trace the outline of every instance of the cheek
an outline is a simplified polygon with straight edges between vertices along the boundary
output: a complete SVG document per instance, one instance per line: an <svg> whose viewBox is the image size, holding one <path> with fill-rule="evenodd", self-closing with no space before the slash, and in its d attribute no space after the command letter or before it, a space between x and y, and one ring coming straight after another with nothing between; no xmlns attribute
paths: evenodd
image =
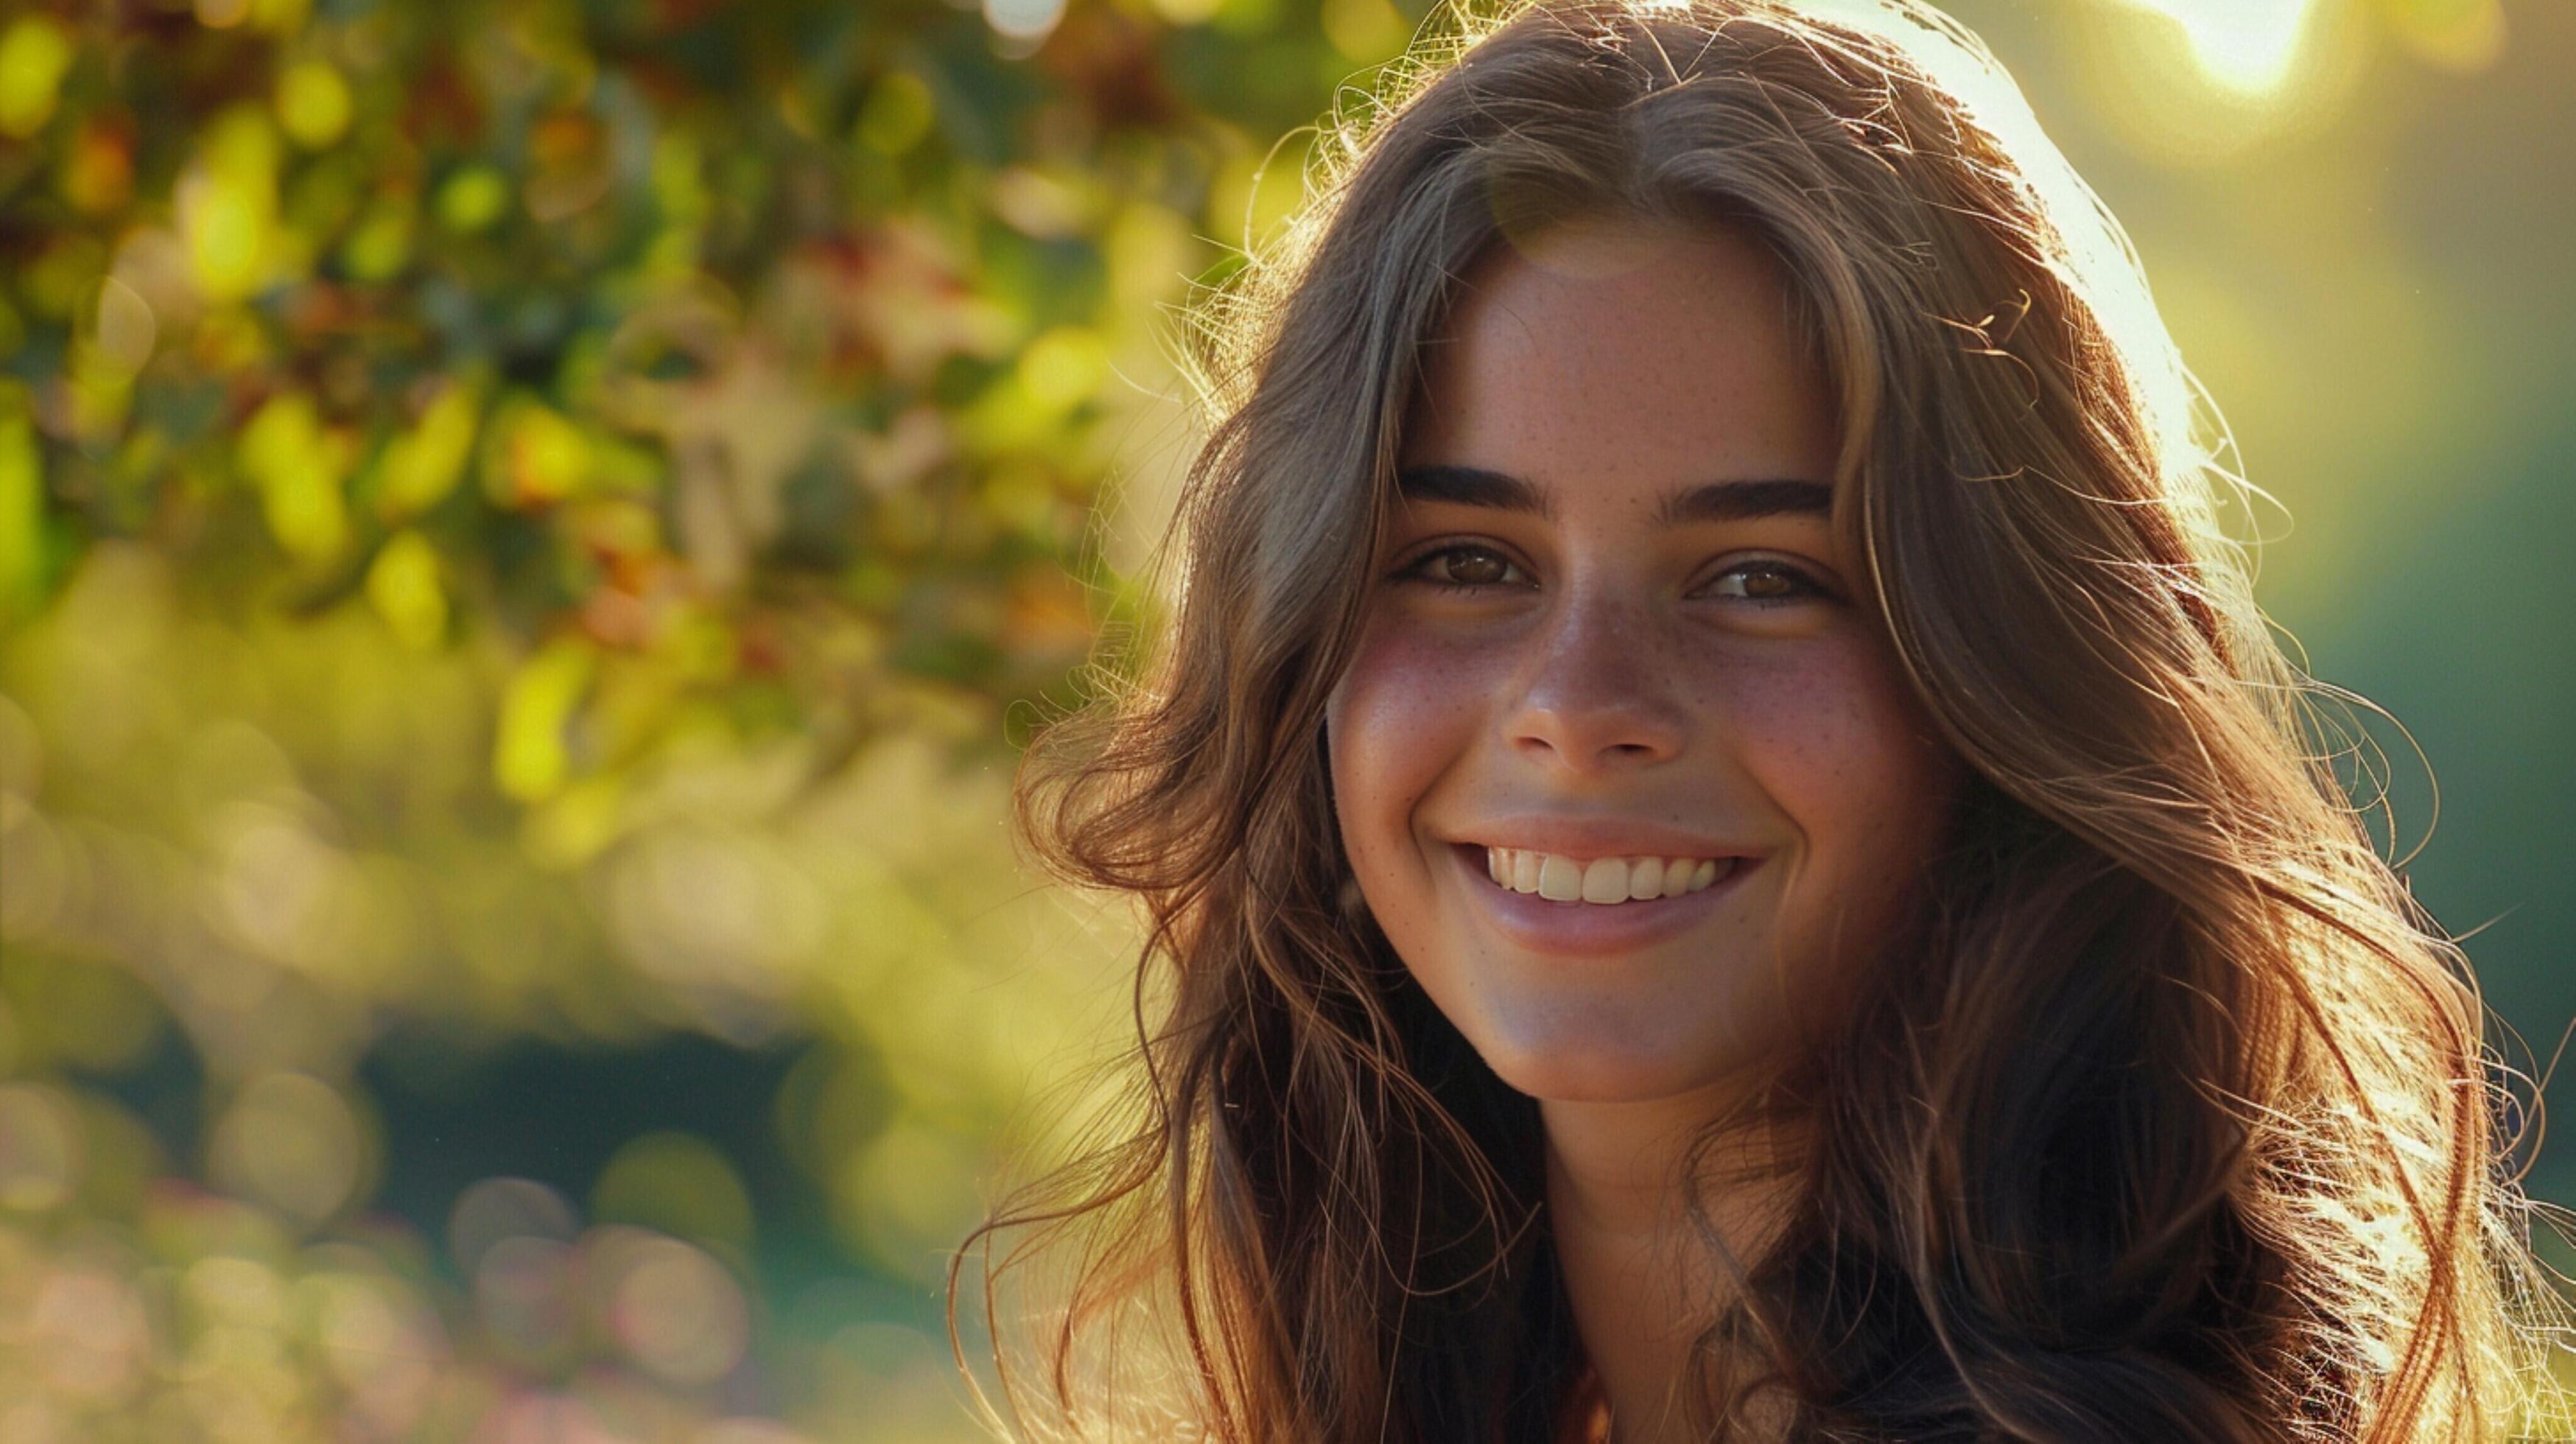
<svg viewBox="0 0 2576 1444"><path fill-rule="evenodd" d="M1365 630L1352 661L1327 703L1327 733L1336 803L1345 840L1356 861L1402 841L1413 806L1464 749L1495 683L1490 652L1438 641L1400 626L1379 624Z"/></svg>
<svg viewBox="0 0 2576 1444"><path fill-rule="evenodd" d="M1852 634L1783 652L1772 665L1737 665L1701 702L1732 738L1731 749L1795 838L1780 923L1808 949L1864 952L1888 925L1944 829L1959 785L1959 765L1901 679L1892 656L1872 638Z"/></svg>

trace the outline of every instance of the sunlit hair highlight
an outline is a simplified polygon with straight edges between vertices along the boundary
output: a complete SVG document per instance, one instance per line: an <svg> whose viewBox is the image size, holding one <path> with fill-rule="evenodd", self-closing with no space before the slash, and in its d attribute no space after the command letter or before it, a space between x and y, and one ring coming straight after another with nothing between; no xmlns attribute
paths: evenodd
<svg viewBox="0 0 2576 1444"><path fill-rule="evenodd" d="M1580 1361L1546 1238L1535 1105L1499 1082L1420 993L1346 885L1321 721L1362 620L1421 354L1478 259L1569 220L1735 229L1768 247L1840 416L1836 522L1902 669L1973 779L1905 943L1847 1026L1799 1056L1767 1102L1803 1139L1792 1222L1735 1271L1742 1293L1701 1337L1700 1419L1719 1438L1785 1409L1795 1439L2475 1440L2532 1430L2557 1401L2538 1365L2565 1312L2530 1250L2507 1093L2465 955L2416 904L2337 775L2339 694L2291 665L2255 607L2240 529L2254 495L2159 320L2132 249L1977 40L1911 0L1796 5L1747 0L1549 0L1488 16L1454 12L1323 138L1305 213L1195 312L1191 369L1211 418L1166 551L1171 620L1098 697L1031 747L1018 796L1023 837L1059 877L1138 898L1145 914L1132 1079L1081 1155L998 1209L958 1262L978 1261L1003 1373L996 1415L1021 1435L1271 1441L1552 1439Z"/></svg>

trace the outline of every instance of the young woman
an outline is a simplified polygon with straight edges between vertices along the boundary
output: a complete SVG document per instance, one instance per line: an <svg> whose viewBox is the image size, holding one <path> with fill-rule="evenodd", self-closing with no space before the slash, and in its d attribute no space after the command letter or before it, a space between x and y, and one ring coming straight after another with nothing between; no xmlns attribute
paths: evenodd
<svg viewBox="0 0 2576 1444"><path fill-rule="evenodd" d="M1179 516L1177 613L1133 685L1047 733L1024 773L1024 831L1061 875L1144 901L1140 1070L1127 1126L978 1232L1039 1231L995 1266L1058 1290L1022 1315L988 1287L1014 1428L1042 1436L1279 1440L2468 1440L2525 1429L2553 1300L2530 1259L2466 960L2415 905L2333 779L2301 679L2271 641L2219 519L2231 479L2125 244L1972 37L1904 0L1819 15L1773 0L1544 0L1460 35L1360 123L1292 240L1212 305L1203 377L1215 422ZM1009 1348L1016 1318L1035 1318L1035 1366Z"/></svg>

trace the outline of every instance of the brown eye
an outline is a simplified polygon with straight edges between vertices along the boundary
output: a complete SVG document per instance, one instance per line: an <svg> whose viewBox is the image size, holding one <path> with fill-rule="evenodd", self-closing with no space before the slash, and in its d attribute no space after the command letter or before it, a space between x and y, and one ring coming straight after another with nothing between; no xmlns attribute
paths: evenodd
<svg viewBox="0 0 2576 1444"><path fill-rule="evenodd" d="M1742 574L1744 595L1755 597L1771 597L1785 595L1795 589L1793 580L1777 569L1750 570Z"/></svg>
<svg viewBox="0 0 2576 1444"><path fill-rule="evenodd" d="M1798 569L1783 562L1768 560L1757 560L1738 565L1719 575L1710 585L1718 596L1737 598L1760 604L1782 604L1827 595L1824 588Z"/></svg>
<svg viewBox="0 0 2576 1444"><path fill-rule="evenodd" d="M1462 544L1439 549L1421 556L1397 574L1401 578L1419 579L1447 590L1466 590L1511 584L1509 578L1517 569L1512 562L1491 548L1472 544Z"/></svg>
<svg viewBox="0 0 2576 1444"><path fill-rule="evenodd" d="M1446 554L1448 580L1466 585L1488 585L1500 583L1509 571L1509 563L1489 551L1470 549Z"/></svg>

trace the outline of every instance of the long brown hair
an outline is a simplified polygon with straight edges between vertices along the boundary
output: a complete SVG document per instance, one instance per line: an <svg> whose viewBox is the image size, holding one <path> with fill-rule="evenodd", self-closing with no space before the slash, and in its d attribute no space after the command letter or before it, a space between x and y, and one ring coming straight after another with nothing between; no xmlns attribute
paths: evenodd
<svg viewBox="0 0 2576 1444"><path fill-rule="evenodd" d="M1194 371L1212 417L1172 534L1170 623L1092 704L1044 732L1022 768L1022 833L1057 876L1139 898L1145 915L1130 1105L974 1234L1012 1428L1033 1434L1154 1434L1250 1441L1547 1439L1581 1362L1546 1237L1535 1105L1499 1082L1422 995L1347 889L1320 722L1361 620L1421 349L1480 255L1575 217L1737 227L1777 254L1842 425L1835 520L1905 673L1972 778L1905 949L1848 1026L1800 1056L1796 1219L1752 1259L1698 1356L1754 1354L1767 1368L1701 1371L1702 1421L1721 1432L1762 1393L1811 1439L2451 1440L2528 1427L2537 1354L2564 1311L2532 1258L2502 1091L2466 957L2414 902L2334 773L2338 730L2265 626L2224 511L2246 502L2213 413L2177 359L2120 230L2044 137L1980 43L1914 0L1818 8L1764 0L1542 0L1426 39L1366 108L1328 128L1313 204L1280 244L1201 306ZM1016 1271L1056 1289L1024 1322L994 1289Z"/></svg>

